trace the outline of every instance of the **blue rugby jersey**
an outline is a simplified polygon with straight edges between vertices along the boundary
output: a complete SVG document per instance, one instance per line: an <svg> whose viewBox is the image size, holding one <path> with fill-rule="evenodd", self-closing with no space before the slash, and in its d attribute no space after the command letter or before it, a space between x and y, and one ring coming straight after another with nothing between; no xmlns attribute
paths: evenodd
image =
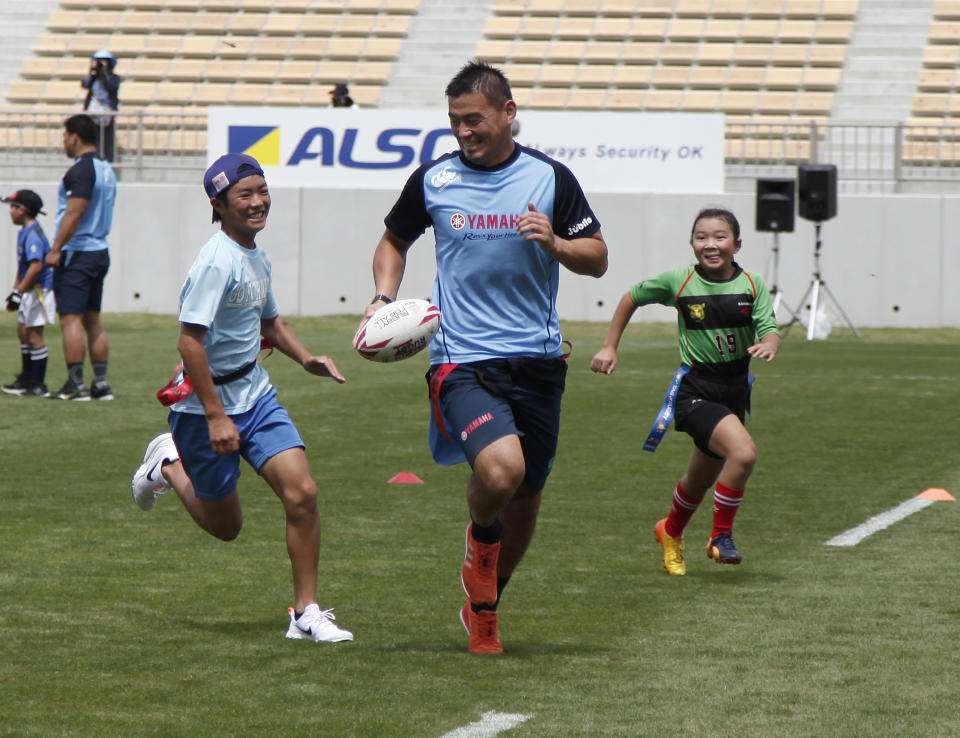
<svg viewBox="0 0 960 738"><path fill-rule="evenodd" d="M51 289L53 285L53 269L45 264L44 258L50 250L50 243L39 224L35 221L29 225L21 229L18 234L17 246L18 274L17 279L22 280L28 269L31 261L40 261L43 266L33 283L44 289Z"/></svg>
<svg viewBox="0 0 960 738"><path fill-rule="evenodd" d="M258 246L251 250L243 247L218 230L200 250L186 277L180 296L180 322L204 326L207 330L203 343L211 373L214 377L227 375L257 358L260 349L261 319L270 319L279 316L272 288L272 268L267 254ZM234 381L215 386L226 414L238 414L250 410L271 388L267 372L258 364L247 375ZM193 393L170 408L175 411L203 415L203 406Z"/></svg>
<svg viewBox="0 0 960 738"><path fill-rule="evenodd" d="M490 169L472 164L456 151L420 167L408 180L396 204L384 220L388 229L403 240L413 241L432 225L436 241L437 272L431 300L441 309L441 326L430 347L430 363L461 363L518 356L556 358L563 354L556 304L560 264L533 242L526 242L516 231L516 221L530 202L551 219L554 231L562 238L591 237L601 228L573 174L562 164L533 149L517 145L509 160Z"/></svg>
<svg viewBox="0 0 960 738"><path fill-rule="evenodd" d="M108 162L98 158L91 152L78 157L73 165L62 178L58 190L58 203L56 221L57 232L70 197L87 199L89 203L74 234L62 248L66 251L95 251L108 249L107 236L111 229L113 210L116 193L116 177Z"/></svg>

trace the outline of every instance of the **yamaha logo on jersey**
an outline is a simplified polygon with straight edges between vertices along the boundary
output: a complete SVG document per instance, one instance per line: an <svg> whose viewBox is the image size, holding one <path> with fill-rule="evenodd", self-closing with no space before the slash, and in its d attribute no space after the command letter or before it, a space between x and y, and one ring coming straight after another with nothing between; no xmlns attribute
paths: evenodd
<svg viewBox="0 0 960 738"><path fill-rule="evenodd" d="M471 230L516 230L519 215L515 213L477 213L477 214L467 214L467 221Z"/></svg>
<svg viewBox="0 0 960 738"><path fill-rule="evenodd" d="M450 224L453 229L457 231L462 230L466 224L466 220L465 216L461 213L458 212L453 214L450 218Z"/></svg>

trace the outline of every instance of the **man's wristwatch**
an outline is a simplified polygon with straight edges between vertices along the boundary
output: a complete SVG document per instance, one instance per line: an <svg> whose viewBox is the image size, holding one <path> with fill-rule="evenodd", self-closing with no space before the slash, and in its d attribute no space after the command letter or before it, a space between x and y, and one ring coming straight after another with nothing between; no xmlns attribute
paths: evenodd
<svg viewBox="0 0 960 738"><path fill-rule="evenodd" d="M387 304L388 304L394 301L387 296L382 294L377 294L372 298L370 305L378 301L382 301Z"/></svg>

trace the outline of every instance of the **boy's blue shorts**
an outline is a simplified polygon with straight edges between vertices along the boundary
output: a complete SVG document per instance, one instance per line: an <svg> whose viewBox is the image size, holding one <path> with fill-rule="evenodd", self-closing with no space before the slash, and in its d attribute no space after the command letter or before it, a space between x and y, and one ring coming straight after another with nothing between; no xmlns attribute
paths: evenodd
<svg viewBox="0 0 960 738"><path fill-rule="evenodd" d="M305 446L286 409L276 401L277 390L271 387L270 391L249 410L243 413L229 416L236 426L240 436L240 449L238 453L220 455L214 454L210 441L208 424L204 415L170 411L168 419L174 440L185 470L193 484L195 495L200 499L221 500L235 491L240 474L240 459L241 455L259 474L260 469L270 458L287 449Z"/></svg>
<svg viewBox="0 0 960 738"><path fill-rule="evenodd" d="M532 491L539 491L544 487L554 462L558 443L561 400L564 389L567 364L563 359L514 358L498 359L458 365L444 380L440 393L443 415L471 466L482 449L502 437L516 433L520 440L526 467L523 486Z"/></svg>

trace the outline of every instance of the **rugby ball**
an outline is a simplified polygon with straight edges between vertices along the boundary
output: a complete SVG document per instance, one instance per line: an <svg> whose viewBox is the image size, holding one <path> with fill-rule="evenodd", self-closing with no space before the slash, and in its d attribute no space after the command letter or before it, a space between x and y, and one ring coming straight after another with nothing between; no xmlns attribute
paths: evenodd
<svg viewBox="0 0 960 738"><path fill-rule="evenodd" d="M438 331L440 324L440 309L426 300L412 298L394 301L381 307L362 324L353 339L353 346L363 357L376 362L384 363L398 361L417 354L427 346Z"/></svg>

